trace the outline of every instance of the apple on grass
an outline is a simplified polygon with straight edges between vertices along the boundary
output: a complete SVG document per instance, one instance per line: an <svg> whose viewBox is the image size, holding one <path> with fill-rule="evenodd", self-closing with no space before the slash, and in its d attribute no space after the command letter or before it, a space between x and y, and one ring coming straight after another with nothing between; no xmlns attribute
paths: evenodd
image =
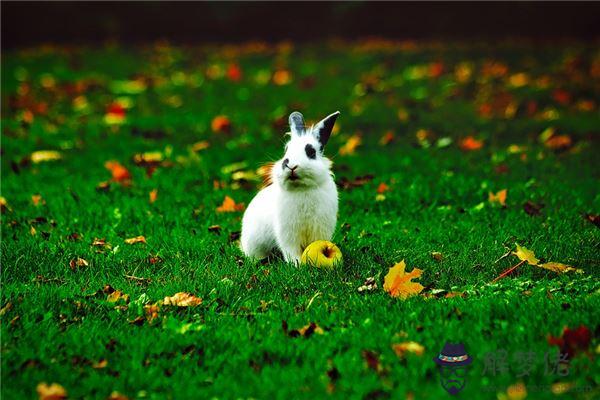
<svg viewBox="0 0 600 400"><path fill-rule="evenodd" d="M307 246L302 255L301 260L301 264L309 264L319 268L328 268L332 269L338 265L342 264L342 254L339 248L334 243L324 240L318 240Z"/></svg>

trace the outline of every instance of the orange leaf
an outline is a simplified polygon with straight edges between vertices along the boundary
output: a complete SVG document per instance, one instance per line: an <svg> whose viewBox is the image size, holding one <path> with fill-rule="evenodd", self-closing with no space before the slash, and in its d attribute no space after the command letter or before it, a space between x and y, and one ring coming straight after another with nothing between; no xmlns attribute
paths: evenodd
<svg viewBox="0 0 600 400"><path fill-rule="evenodd" d="M174 295L170 297L165 297L163 301L163 305L169 305L183 307L197 306L202 303L202 299L195 296L189 293L183 292L179 292Z"/></svg>
<svg viewBox="0 0 600 400"><path fill-rule="evenodd" d="M420 344L416 342L412 341L394 344L393 343L392 348L398 357L402 358L408 353L413 353L419 356L423 355L425 348Z"/></svg>
<svg viewBox="0 0 600 400"><path fill-rule="evenodd" d="M38 394L40 400L59 400L67 398L67 393L65 389L60 385L56 383L48 384L44 382L37 384L36 390Z"/></svg>
<svg viewBox="0 0 600 400"><path fill-rule="evenodd" d="M476 139L472 136L468 136L460 141L459 145L462 150L465 151L473 151L481 149L483 146L483 141Z"/></svg>
<svg viewBox="0 0 600 400"><path fill-rule="evenodd" d="M105 166L112 174L112 180L116 182L123 183L128 181L131 179L131 175L129 171L122 165L117 161L106 161Z"/></svg>
<svg viewBox="0 0 600 400"><path fill-rule="evenodd" d="M380 145L385 146L391 143L395 138L395 136L393 132L391 131L387 131L381 138L379 142Z"/></svg>
<svg viewBox="0 0 600 400"><path fill-rule="evenodd" d="M356 149L362 142L362 140L360 136L355 134L356 135L351 136L344 145L340 148L339 153L341 155L345 155L354 154Z"/></svg>
<svg viewBox="0 0 600 400"><path fill-rule="evenodd" d="M219 115L215 117L214 117L211 123L211 127L213 132L218 133L226 133L230 132L231 128L231 123L228 117L224 115Z"/></svg>
<svg viewBox="0 0 600 400"><path fill-rule="evenodd" d="M221 206L217 207L217 212L230 212L243 211L245 208L245 204L241 203L236 204L234 200L230 197L229 196L225 196L224 200Z"/></svg>
<svg viewBox="0 0 600 400"><path fill-rule="evenodd" d="M384 290L389 293L393 297L400 297L402 300L421 292L424 288L420 283L412 282L412 279L418 278L422 275L422 270L415 268L410 273L405 273L405 267L406 267L404 259L389 270L388 274L384 277Z"/></svg>
<svg viewBox="0 0 600 400"><path fill-rule="evenodd" d="M141 235L136 237L125 239L125 243L128 244L142 243L146 243L146 240L144 236Z"/></svg>
<svg viewBox="0 0 600 400"><path fill-rule="evenodd" d="M46 203L42 196L38 194L35 194L31 196L31 199L34 206L39 206L41 203L42 205Z"/></svg>
<svg viewBox="0 0 600 400"><path fill-rule="evenodd" d="M504 207L506 206L507 190L508 189L502 189L495 194L491 192L489 192L489 197L488 199L490 203L495 203L499 204Z"/></svg>
<svg viewBox="0 0 600 400"><path fill-rule="evenodd" d="M562 150L570 148L572 145L572 138L568 135L556 135L551 137L544 142L545 146L553 150Z"/></svg>
<svg viewBox="0 0 600 400"><path fill-rule="evenodd" d="M379 194L383 194L385 192L389 190L389 186L386 184L382 182L383 183L380 183L377 189L377 193Z"/></svg>
<svg viewBox="0 0 600 400"><path fill-rule="evenodd" d="M154 203L157 199L158 191L157 189L153 189L149 194L149 200L150 204Z"/></svg>

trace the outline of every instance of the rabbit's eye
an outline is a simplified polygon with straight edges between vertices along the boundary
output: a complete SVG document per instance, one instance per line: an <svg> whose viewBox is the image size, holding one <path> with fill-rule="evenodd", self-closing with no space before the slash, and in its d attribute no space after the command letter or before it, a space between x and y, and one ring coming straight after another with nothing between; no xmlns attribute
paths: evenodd
<svg viewBox="0 0 600 400"><path fill-rule="evenodd" d="M316 151L314 147L310 144L307 144L305 148L305 150L306 154L309 159L315 159L316 157Z"/></svg>

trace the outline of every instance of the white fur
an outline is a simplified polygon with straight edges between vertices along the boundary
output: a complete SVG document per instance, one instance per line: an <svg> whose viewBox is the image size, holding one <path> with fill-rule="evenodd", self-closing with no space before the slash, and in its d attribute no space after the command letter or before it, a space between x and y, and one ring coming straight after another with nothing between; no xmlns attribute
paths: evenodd
<svg viewBox="0 0 600 400"><path fill-rule="evenodd" d="M322 155L319 139L323 123L319 124L305 132L299 131L292 125L291 140L287 143L284 157L275 163L272 170L272 184L259 192L250 203L243 217L241 237L241 247L246 256L256 259L264 258L275 249L279 249L287 262L299 262L302 253L309 244L317 240L331 240L336 226L338 206L338 196L337 189L330 171L331 161ZM310 159L305 152L306 144L311 144L316 150L316 159ZM298 166L294 173L298 176L298 180L289 180L293 172L288 168L284 168L283 163L285 159L289 160L288 166ZM338 113L326 118L333 117L334 122Z"/></svg>

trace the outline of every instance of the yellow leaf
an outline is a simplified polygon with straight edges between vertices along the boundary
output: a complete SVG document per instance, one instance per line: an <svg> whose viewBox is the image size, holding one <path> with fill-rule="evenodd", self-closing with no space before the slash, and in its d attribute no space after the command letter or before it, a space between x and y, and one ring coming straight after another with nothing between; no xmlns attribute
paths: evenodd
<svg viewBox="0 0 600 400"><path fill-rule="evenodd" d="M108 293L107 300L109 302L114 303L122 299L126 304L129 300L129 295L123 293L122 291L118 290L114 290L114 291L109 294Z"/></svg>
<svg viewBox="0 0 600 400"><path fill-rule="evenodd" d="M62 156L60 152L51 150L41 150L33 152L30 156L30 160L35 164L43 162L61 160Z"/></svg>
<svg viewBox="0 0 600 400"><path fill-rule="evenodd" d="M507 189L504 189L499 191L495 194L491 192L489 192L489 197L488 199L490 203L495 203L499 204L504 207L506 204L507 193Z"/></svg>
<svg viewBox="0 0 600 400"><path fill-rule="evenodd" d="M415 282L411 282L412 279L418 278L422 275L422 270L415 268L410 273L405 273L405 267L406 267L404 259L389 270L388 274L384 277L384 290L389 293L393 297L398 297L405 299L413 295L420 293L424 288L421 284Z"/></svg>
<svg viewBox="0 0 600 400"><path fill-rule="evenodd" d="M0 196L0 212L11 211L11 209L8 204L7 200L2 196Z"/></svg>
<svg viewBox="0 0 600 400"><path fill-rule="evenodd" d="M225 196L224 200L221 206L217 207L217 212L228 212L243 211L245 207L244 203L240 203L236 204L234 200L230 197L229 196Z"/></svg>
<svg viewBox="0 0 600 400"><path fill-rule="evenodd" d="M59 400L67 398L67 393L65 389L60 385L56 383L48 384L44 382L37 384L36 390L38 394L40 400Z"/></svg>
<svg viewBox="0 0 600 400"><path fill-rule="evenodd" d="M113 391L108 398L108 400L128 400L130 399L126 396L116 391Z"/></svg>
<svg viewBox="0 0 600 400"><path fill-rule="evenodd" d="M125 239L125 243L128 244L142 243L146 243L146 240L144 236L141 235L136 237Z"/></svg>
<svg viewBox="0 0 600 400"><path fill-rule="evenodd" d="M345 155L354 154L356 149L362 142L362 140L360 136L355 134L356 135L351 136L344 145L340 148L339 153L341 155Z"/></svg>
<svg viewBox="0 0 600 400"><path fill-rule="evenodd" d="M202 299L195 296L189 293L183 292L179 292L174 295L170 297L165 297L163 301L163 305L170 305L182 307L187 307L200 305L202 303Z"/></svg>
<svg viewBox="0 0 600 400"><path fill-rule="evenodd" d="M549 263L539 264L538 266L545 269L558 273L565 273L573 271L577 273L583 273L583 270L564 264L555 262L547 262Z"/></svg>
<svg viewBox="0 0 600 400"><path fill-rule="evenodd" d="M398 343L392 345L392 348L398 357L404 357L408 353L413 353L419 356L423 355L425 348L420 344L416 342L412 341Z"/></svg>
<svg viewBox="0 0 600 400"><path fill-rule="evenodd" d="M506 393L498 393L498 400L524 400L527 396L527 392L526 387L523 382L519 382L512 385L507 388Z"/></svg>
<svg viewBox="0 0 600 400"><path fill-rule="evenodd" d="M524 247L522 247L518 244L516 244L517 251L512 253L515 255L522 261L526 261L528 264L533 265L538 265L540 260L536 258L534 252Z"/></svg>
<svg viewBox="0 0 600 400"><path fill-rule="evenodd" d="M195 143L191 146L191 150L195 152L197 152L206 149L210 147L210 143L209 142L204 140L205 141L200 141Z"/></svg>
<svg viewBox="0 0 600 400"><path fill-rule="evenodd" d="M41 204L45 204L45 201L40 194L35 194L31 196L31 198L33 205L37 207L38 206Z"/></svg>

